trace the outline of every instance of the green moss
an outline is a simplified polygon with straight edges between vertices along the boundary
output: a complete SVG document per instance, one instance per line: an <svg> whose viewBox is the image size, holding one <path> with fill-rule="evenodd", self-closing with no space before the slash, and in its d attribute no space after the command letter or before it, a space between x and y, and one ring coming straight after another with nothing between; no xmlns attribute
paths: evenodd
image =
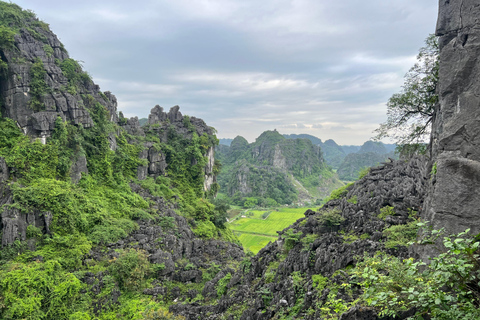
<svg viewBox="0 0 480 320"><path fill-rule="evenodd" d="M323 275L317 274L316 275L312 275L312 279L314 287L318 292L318 293L322 293L323 289L324 289L328 282L328 278L321 276Z"/></svg>

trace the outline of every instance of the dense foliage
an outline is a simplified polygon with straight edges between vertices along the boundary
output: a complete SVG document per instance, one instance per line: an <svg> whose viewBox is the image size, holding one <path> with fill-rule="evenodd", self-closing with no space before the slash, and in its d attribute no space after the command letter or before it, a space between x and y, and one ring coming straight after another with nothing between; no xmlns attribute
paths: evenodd
<svg viewBox="0 0 480 320"><path fill-rule="evenodd" d="M362 286L363 290L360 301L379 310L380 315L394 316L411 309L416 310L415 319L436 319L440 320L461 319L480 319L480 269L479 240L468 236L469 229L459 234L443 237L443 246L437 246L440 253L427 265L411 258L402 260L396 257L381 253L373 257L366 257L350 272L352 283ZM444 230L431 230L434 240L442 234ZM422 242L434 243L431 236Z"/></svg>

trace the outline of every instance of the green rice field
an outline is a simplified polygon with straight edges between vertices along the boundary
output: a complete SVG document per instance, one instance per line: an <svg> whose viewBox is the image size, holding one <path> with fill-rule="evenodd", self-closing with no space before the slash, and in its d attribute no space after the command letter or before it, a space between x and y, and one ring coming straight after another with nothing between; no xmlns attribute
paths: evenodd
<svg viewBox="0 0 480 320"><path fill-rule="evenodd" d="M278 236L277 232L282 230L289 226L297 220L304 217L304 212L309 209L315 210L318 208L271 208L273 209L257 210L246 210L242 213L245 217L238 216L230 222L230 227L237 236L245 249L251 251L255 254L267 244L276 240ZM264 220L262 216L268 216Z"/></svg>

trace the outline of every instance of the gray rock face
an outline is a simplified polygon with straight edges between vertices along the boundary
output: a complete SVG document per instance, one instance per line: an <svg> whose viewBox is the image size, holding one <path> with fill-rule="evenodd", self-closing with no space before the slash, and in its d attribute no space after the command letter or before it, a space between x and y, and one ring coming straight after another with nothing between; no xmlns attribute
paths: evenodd
<svg viewBox="0 0 480 320"><path fill-rule="evenodd" d="M78 183L82 177L82 173L87 174L88 174L87 161L86 157L83 155L79 155L76 159L72 164L70 171L70 176L73 183Z"/></svg>
<svg viewBox="0 0 480 320"><path fill-rule="evenodd" d="M9 67L8 77L0 83L0 95L5 102L0 109L2 115L16 120L25 133L33 137L44 138L49 137L54 127L55 121L58 116L86 128L93 126L93 122L85 105L81 95L91 95L95 101L106 107L109 112L110 120L115 122L119 121L116 113L117 103L116 98L109 92L101 93L100 88L91 81L78 83L76 92L70 92L66 89L69 83L60 66L63 61L69 57L56 35L39 27L33 27L35 31L45 36L46 41L41 41L33 37L28 30L22 29L19 34L15 35L15 49L2 48L2 54ZM30 69L37 58L41 60L46 74L44 79L47 87L43 96L39 99L43 105L42 110L35 110L29 105L32 98L31 76ZM49 46L53 49L53 53L46 53L45 48Z"/></svg>
<svg viewBox="0 0 480 320"><path fill-rule="evenodd" d="M472 0L454 1L440 0L439 15L436 32L439 37L440 49L440 64L438 89L439 100L433 125L432 136L432 166L436 168L431 180L431 184L425 210L425 220L432 222L435 228L445 227L448 233L456 233L471 227L473 233L480 232L480 164L480 76L480 27L480 7L477 1Z"/></svg>
<svg viewBox="0 0 480 320"><path fill-rule="evenodd" d="M205 134L210 135L214 134L212 128L208 127L202 119L191 117L183 116L179 110L178 106L172 107L167 114L161 106L157 105L151 110L146 127L141 127L137 117L129 119L120 124L130 135L145 137L145 130L153 131L159 139L161 143L169 143L169 130L174 130L176 134L191 140L194 132L199 136ZM161 175L166 175L166 171L168 164L165 153L155 144L151 142L144 142L144 149L140 154L140 158L149 161L146 166L139 166L137 170L137 179L142 180L149 176L155 178ZM204 190L208 191L216 181L216 175L214 174L215 152L215 148L209 148L206 153L207 163L204 169ZM196 163L195 159L192 159L192 166Z"/></svg>
<svg viewBox="0 0 480 320"><path fill-rule="evenodd" d="M12 197L8 188L5 184L0 184L0 192L4 195L0 200L0 208L5 205L2 210L0 222L0 229L2 232L1 247L2 247L12 244L17 240L24 241L27 239L27 226L32 225L41 229L45 233L50 233L49 229L51 221L51 213L47 212L33 211L26 214L15 208L7 206L13 203Z"/></svg>
<svg viewBox="0 0 480 320"><path fill-rule="evenodd" d="M207 157L207 163L205 167L204 186L204 191L208 191L216 181L216 177L213 171L214 169L215 158L214 157L215 153L215 149L211 147L211 148L208 149L206 157Z"/></svg>
<svg viewBox="0 0 480 320"><path fill-rule="evenodd" d="M0 157L0 183L7 181L9 177L9 170L4 158L2 157Z"/></svg>

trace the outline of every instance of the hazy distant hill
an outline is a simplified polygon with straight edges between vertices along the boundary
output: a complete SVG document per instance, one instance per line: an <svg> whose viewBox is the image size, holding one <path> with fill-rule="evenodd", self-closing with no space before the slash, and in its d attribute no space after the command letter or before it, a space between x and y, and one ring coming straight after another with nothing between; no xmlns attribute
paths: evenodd
<svg viewBox="0 0 480 320"><path fill-rule="evenodd" d="M360 150L361 146L351 145L341 145L342 149L347 155L351 153L356 153Z"/></svg>
<svg viewBox="0 0 480 320"><path fill-rule="evenodd" d="M337 173L340 179L349 181L357 179L360 172L363 168L375 166L380 163L385 161L389 158L396 158L396 155L392 151L392 145L386 145L380 142L368 141L361 146L357 152L352 152L347 155L342 162L337 171ZM353 151L353 148L349 149Z"/></svg>
<svg viewBox="0 0 480 320"><path fill-rule="evenodd" d="M232 141L233 141L233 139L227 138L223 138L219 139L219 144L221 145L225 145L230 146Z"/></svg>
<svg viewBox="0 0 480 320"><path fill-rule="evenodd" d="M314 145L318 145L322 150L324 158L327 164L333 168L333 169L337 169L340 165L346 154L343 150L334 140L330 139L324 142L320 139L314 136L306 134L291 134L289 135L282 135L288 139L298 139L298 138L310 140Z"/></svg>

